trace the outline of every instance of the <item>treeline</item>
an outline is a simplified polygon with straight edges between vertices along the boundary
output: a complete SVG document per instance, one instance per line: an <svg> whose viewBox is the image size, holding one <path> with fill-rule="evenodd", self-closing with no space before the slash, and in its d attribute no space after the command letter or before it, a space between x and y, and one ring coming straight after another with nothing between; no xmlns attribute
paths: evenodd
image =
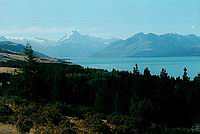
<svg viewBox="0 0 200 134"><path fill-rule="evenodd" d="M120 126L117 131L112 131L114 133L133 133L136 129L138 133L160 133L160 129L169 134L168 128L188 128L186 133L189 133L190 128L196 124L200 123L200 76L197 76L192 80L188 77L186 68L184 68L182 77L173 78L168 75L165 69L161 70L160 75L152 75L150 71L147 67L144 71L140 73L137 65L134 66L132 72L114 70L110 71L99 69L84 68L78 65L56 64L57 63L51 64L37 63L34 57L29 57L25 66L24 65L22 73L11 75L0 74L0 83L3 83L0 88L0 95L3 96L20 96L19 97L44 106L58 101L63 107L60 109L65 109L67 104L68 111L60 114L63 116L77 116L84 119L86 113L93 113L92 118L96 113L100 113L105 116L99 117L100 119L110 120L113 125ZM60 120L56 118L57 122L53 125L57 125ZM111 131L107 131L105 133L111 133Z"/></svg>
<svg viewBox="0 0 200 134"><path fill-rule="evenodd" d="M22 68L25 63L25 61L17 60L9 60L5 61L0 61L0 67L9 67Z"/></svg>

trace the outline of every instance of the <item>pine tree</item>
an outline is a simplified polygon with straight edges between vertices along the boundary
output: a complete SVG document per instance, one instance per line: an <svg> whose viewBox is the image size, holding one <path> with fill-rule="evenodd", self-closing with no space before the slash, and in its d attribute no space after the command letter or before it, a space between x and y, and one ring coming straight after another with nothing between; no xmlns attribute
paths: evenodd
<svg viewBox="0 0 200 134"><path fill-rule="evenodd" d="M166 69L162 68L161 72L160 73L160 78L168 78L169 77L167 72Z"/></svg>
<svg viewBox="0 0 200 134"><path fill-rule="evenodd" d="M23 68L23 74L25 85L25 92L24 94L28 97L32 99L36 97L35 96L38 90L39 90L38 87L39 80L38 77L39 75L37 74L38 70L38 58L34 55L34 51L33 51L31 46L30 43L27 43L26 47L24 48L25 50L24 55L25 53L25 60L26 62Z"/></svg>
<svg viewBox="0 0 200 134"><path fill-rule="evenodd" d="M38 59L34 54L34 51L33 51L31 46L30 43L27 43L25 49L24 47L25 52L24 53L26 57L25 58L26 63L23 69L25 72L26 73L36 73L37 71L37 66L36 68Z"/></svg>
<svg viewBox="0 0 200 134"><path fill-rule="evenodd" d="M133 75L138 76L140 75L139 69L137 63L134 68L133 66Z"/></svg>
<svg viewBox="0 0 200 134"><path fill-rule="evenodd" d="M183 77L182 77L184 81L188 81L190 78L188 76L187 69L186 66L183 70L184 72L183 73Z"/></svg>
<svg viewBox="0 0 200 134"><path fill-rule="evenodd" d="M150 70L147 68L144 69L144 74L142 74L146 77L150 77L151 75Z"/></svg>

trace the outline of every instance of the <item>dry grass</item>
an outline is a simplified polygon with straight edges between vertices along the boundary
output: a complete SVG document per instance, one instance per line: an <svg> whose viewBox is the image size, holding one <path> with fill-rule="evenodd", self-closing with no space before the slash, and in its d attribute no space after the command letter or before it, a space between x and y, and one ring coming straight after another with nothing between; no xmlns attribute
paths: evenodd
<svg viewBox="0 0 200 134"><path fill-rule="evenodd" d="M15 54L1 53L0 54L0 58L4 59L5 61L10 60L14 60L25 61L25 56L24 55L20 55L19 53L19 55ZM39 57L38 60L38 62L43 63L57 63L57 59L53 58L43 58Z"/></svg>
<svg viewBox="0 0 200 134"><path fill-rule="evenodd" d="M5 58L11 59L24 61L25 60L23 55L12 54L4 53L0 53L1 56Z"/></svg>
<svg viewBox="0 0 200 134"><path fill-rule="evenodd" d="M12 74L16 73L20 71L18 68L6 67L0 67L0 73L11 73Z"/></svg>
<svg viewBox="0 0 200 134"><path fill-rule="evenodd" d="M23 134L19 132L18 132L15 126L8 124L6 124L0 123L0 134Z"/></svg>

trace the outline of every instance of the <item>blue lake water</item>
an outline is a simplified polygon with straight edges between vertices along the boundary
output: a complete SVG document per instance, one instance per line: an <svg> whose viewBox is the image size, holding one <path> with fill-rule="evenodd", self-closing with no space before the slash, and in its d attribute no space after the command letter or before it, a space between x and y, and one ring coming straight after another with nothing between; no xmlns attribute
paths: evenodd
<svg viewBox="0 0 200 134"><path fill-rule="evenodd" d="M140 72L143 73L144 68L148 67L152 74L159 74L162 68L165 68L170 76L175 76L173 77L182 76L183 72L183 68L186 67L188 70L188 75L192 78L194 78L199 72L200 74L200 57L162 57L142 58L84 58L80 57L82 58L71 58L71 61L76 64L82 65L83 67L98 68L110 70L114 69L119 70L131 71L133 70L133 66L137 63L139 67Z"/></svg>

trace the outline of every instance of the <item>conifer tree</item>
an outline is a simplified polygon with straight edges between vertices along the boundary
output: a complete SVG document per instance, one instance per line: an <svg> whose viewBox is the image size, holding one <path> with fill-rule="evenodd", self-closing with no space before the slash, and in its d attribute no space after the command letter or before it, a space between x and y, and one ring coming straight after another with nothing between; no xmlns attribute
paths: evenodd
<svg viewBox="0 0 200 134"><path fill-rule="evenodd" d="M25 52L24 52L26 57L25 58L26 63L23 69L24 69L25 73L36 73L37 69L36 70L37 66L36 68L38 59L34 54L34 51L33 51L31 46L30 43L27 43L25 49L24 47Z"/></svg>
<svg viewBox="0 0 200 134"><path fill-rule="evenodd" d="M143 75L147 77L150 77L151 75L150 70L147 68L144 69L144 74Z"/></svg>
<svg viewBox="0 0 200 134"><path fill-rule="evenodd" d="M186 67L182 70L184 71L183 74L183 80L186 81L187 81L191 78L188 77L187 68Z"/></svg>
<svg viewBox="0 0 200 134"><path fill-rule="evenodd" d="M30 98L34 98L36 93L37 93L38 88L37 84L38 86L38 77L39 75L37 74L38 70L38 61L37 63L38 59L34 54L34 51L33 51L31 46L30 43L27 43L25 49L24 47L25 53L24 51L25 56L25 60L26 62L23 68L23 75L25 82L25 95L29 96Z"/></svg>
<svg viewBox="0 0 200 134"><path fill-rule="evenodd" d="M137 63L134 68L133 66L133 73L136 77L137 76L140 74L139 69Z"/></svg>
<svg viewBox="0 0 200 134"><path fill-rule="evenodd" d="M167 72L166 69L162 68L161 72L160 73L160 78L168 78L169 77Z"/></svg>

